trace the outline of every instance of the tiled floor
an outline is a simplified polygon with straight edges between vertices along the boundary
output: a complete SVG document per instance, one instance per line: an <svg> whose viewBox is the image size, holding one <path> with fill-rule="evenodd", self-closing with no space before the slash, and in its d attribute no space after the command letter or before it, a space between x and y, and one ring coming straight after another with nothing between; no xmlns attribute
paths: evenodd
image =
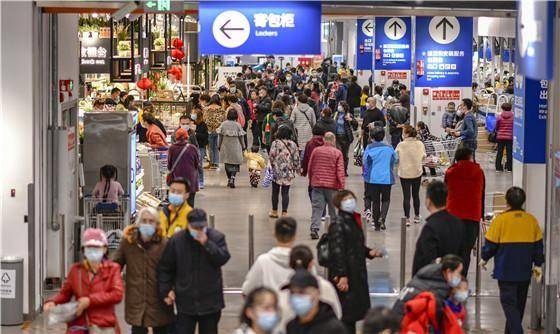
<svg viewBox="0 0 560 334"><path fill-rule="evenodd" d="M268 218L267 214L270 207L270 189L251 189L245 167L237 179L237 189L225 188L226 180L223 171L206 171L206 188L197 194L197 206L205 209L216 217L216 228L225 233L232 258L223 270L226 288L240 288L248 268L248 214L255 214L255 254L266 252L274 243L272 233L273 221ZM393 187L387 232L378 232L368 229L367 237L369 246L385 247L389 255L388 259L376 259L368 263L370 292L378 293L392 292L399 289L400 257L400 218L402 214L402 196L400 184ZM490 277L491 267L488 272L482 272L482 290L485 296L478 300L472 298L468 303L468 327L472 333L494 333L503 332L504 319L497 295L497 283ZM309 229L311 209L307 193L307 180L299 177L291 188L289 213L298 220L298 243L308 244L314 249L315 242L310 240L308 233ZM223 313L220 333L230 333L238 324L238 312L243 300L239 294L226 294L226 308ZM502 191L511 185L511 174L497 174L492 170L487 170L487 192ZM422 226L418 225L409 228L406 232L406 278L410 279L411 260L413 255L415 242ZM63 327L47 327L44 315L30 324L24 332L33 333L63 333ZM363 186L359 168L351 166L347 187L357 193L361 197ZM373 305L390 304L393 299L385 297L373 297ZM21 327L2 327L2 333L10 334L22 332ZM469 278L474 291L475 266L472 266ZM123 320L123 308L120 304L118 311L122 325L126 326ZM529 323L528 311L524 320ZM424 207L421 214L426 215Z"/></svg>

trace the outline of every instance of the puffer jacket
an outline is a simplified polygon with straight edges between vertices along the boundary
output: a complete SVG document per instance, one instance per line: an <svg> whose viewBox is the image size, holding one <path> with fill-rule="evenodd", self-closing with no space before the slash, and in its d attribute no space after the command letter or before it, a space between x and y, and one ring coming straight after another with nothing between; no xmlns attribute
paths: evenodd
<svg viewBox="0 0 560 334"><path fill-rule="evenodd" d="M167 306L159 296L156 275L156 268L159 261L166 246L167 240L163 235L162 229L158 227L155 234L149 242L145 243L141 241L137 225L133 224L126 227L123 233L124 235L121 241L120 246L113 256L114 261L119 264L122 268L126 267L125 321L132 326L155 327L166 326L174 321L173 310L171 306Z"/></svg>
<svg viewBox="0 0 560 334"><path fill-rule="evenodd" d="M366 246L359 214L340 211L335 222L329 226L329 254L331 254L331 262L328 269L329 275L329 280L336 286L335 277L348 277L349 290L346 292L337 291L343 312L342 320L348 322L354 322L363 319L367 311L370 307L369 290L368 285L366 263L366 258L371 258L370 253L371 249Z"/></svg>
<svg viewBox="0 0 560 334"><path fill-rule="evenodd" d="M405 306L407 302L415 298L423 292L431 292L436 299L436 308L438 323L441 319L445 301L449 294L450 288L442 272L442 265L438 263L436 264L431 264L422 268L402 290L399 298L395 303L392 310L398 315L402 317L405 313Z"/></svg>
<svg viewBox="0 0 560 334"><path fill-rule="evenodd" d="M430 327L438 329L440 327L436 318L436 300L433 294L429 292L422 292L405 304L405 315L401 322L401 332L405 333L426 334L430 333Z"/></svg>
<svg viewBox="0 0 560 334"><path fill-rule="evenodd" d="M156 148L164 148L168 147L165 134L163 132L156 124L150 124L147 131L147 140L151 147Z"/></svg>
<svg viewBox="0 0 560 334"><path fill-rule="evenodd" d="M497 117L496 128L496 140L502 140L506 141L513 140L513 131L514 115L512 111L504 111Z"/></svg>
<svg viewBox="0 0 560 334"><path fill-rule="evenodd" d="M484 173L479 164L471 161L462 160L454 164L446 171L445 178L445 182L448 188L447 203L447 208L448 212L463 220L479 222L483 215L484 205L485 180ZM466 188L470 191L465 191Z"/></svg>
<svg viewBox="0 0 560 334"><path fill-rule="evenodd" d="M312 130L316 122L315 114L312 108L306 103L299 103L295 109L291 112L290 119L292 121L297 132L298 144L299 148L303 149L308 141L313 137Z"/></svg>
<svg viewBox="0 0 560 334"><path fill-rule="evenodd" d="M159 295L161 299L166 298L171 290L175 290L177 309L178 313L189 315L205 315L215 313L224 308L223 281L221 267L229 261L230 257L224 234L209 227L206 232L208 239L206 244L202 245L190 235L189 231L183 230L174 235L168 242L156 270L157 276Z"/></svg>
<svg viewBox="0 0 560 334"><path fill-rule="evenodd" d="M323 145L314 149L309 160L307 172L310 180L310 185L315 188L323 188L339 190L345 188L344 160L341 151L330 143L326 142Z"/></svg>
<svg viewBox="0 0 560 334"><path fill-rule="evenodd" d="M301 165L302 169L302 176L307 176L308 169L308 165L311 157L311 155L316 148L321 146L324 145L324 140L323 136L315 136L306 144L302 161Z"/></svg>
<svg viewBox="0 0 560 334"><path fill-rule="evenodd" d="M78 299L82 297L88 297L90 300L90 305L79 318L67 325L70 326L90 326L94 325L104 328L114 328L116 333L120 333L118 322L115 311L115 306L122 301L124 291L119 264L109 260L104 260L98 269L97 274L93 276L93 280L89 280L89 266L86 262L76 263L72 266L68 275L59 293L50 300L56 304L61 304L70 302L72 298ZM69 327L67 333L76 333L71 331Z"/></svg>
<svg viewBox="0 0 560 334"><path fill-rule="evenodd" d="M220 126L226 119L226 114L222 107L218 105L212 104L203 109L203 116L208 129L208 133L215 134Z"/></svg>

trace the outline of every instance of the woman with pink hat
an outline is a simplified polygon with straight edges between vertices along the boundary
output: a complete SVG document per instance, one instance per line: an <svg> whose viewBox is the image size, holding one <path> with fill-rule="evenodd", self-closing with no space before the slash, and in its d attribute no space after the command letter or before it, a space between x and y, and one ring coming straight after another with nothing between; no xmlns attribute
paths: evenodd
<svg viewBox="0 0 560 334"><path fill-rule="evenodd" d="M84 256L84 260L73 265L59 293L44 304L45 313L57 305L70 302L73 296L78 303L76 314L76 319L68 324L67 333L98 333L111 334L120 332L114 306L123 299L123 285L119 264L113 262L106 257L108 243L105 233L100 229L89 228L84 232L82 240L82 248Z"/></svg>

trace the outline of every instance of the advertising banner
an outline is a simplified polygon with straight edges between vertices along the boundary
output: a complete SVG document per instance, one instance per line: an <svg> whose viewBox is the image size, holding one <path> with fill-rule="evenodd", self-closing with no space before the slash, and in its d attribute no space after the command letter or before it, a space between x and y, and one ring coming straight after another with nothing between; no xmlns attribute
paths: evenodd
<svg viewBox="0 0 560 334"><path fill-rule="evenodd" d="M438 16L430 17L416 17L416 74L415 87L472 87L472 68L473 50L472 46L473 26L473 19L468 17Z"/></svg>
<svg viewBox="0 0 560 334"><path fill-rule="evenodd" d="M548 80L535 80L523 77L523 75L517 74L515 83L514 122L513 145L513 158L521 162L528 164L544 164L546 161L546 128L548 105Z"/></svg>
<svg viewBox="0 0 560 334"><path fill-rule="evenodd" d="M206 55L214 54L221 55L233 54L237 55L260 54L317 55L321 53L321 2L270 2L262 1L258 2L242 1L201 1L199 5L200 39L200 53Z"/></svg>
<svg viewBox="0 0 560 334"><path fill-rule="evenodd" d="M80 73L85 74L95 74L110 73L110 62L111 58L110 51L110 47L111 39L94 36L92 37L86 36L81 39L80 44Z"/></svg>
<svg viewBox="0 0 560 334"><path fill-rule="evenodd" d="M375 70L410 70L411 66L411 17L377 17L375 23L376 23L375 36Z"/></svg>
<svg viewBox="0 0 560 334"><path fill-rule="evenodd" d="M374 25L374 19L357 19L357 39L356 48L357 46L356 55L356 70L372 70L373 64L373 47Z"/></svg>

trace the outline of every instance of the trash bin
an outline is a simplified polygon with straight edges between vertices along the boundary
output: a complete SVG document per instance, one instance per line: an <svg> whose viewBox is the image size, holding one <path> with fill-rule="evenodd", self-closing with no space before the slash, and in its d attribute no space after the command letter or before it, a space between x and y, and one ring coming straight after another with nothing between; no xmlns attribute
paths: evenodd
<svg viewBox="0 0 560 334"><path fill-rule="evenodd" d="M1 318L1 325L18 325L23 323L23 266L24 262L23 258L7 256L0 259L1 263L0 268L0 282Z"/></svg>

